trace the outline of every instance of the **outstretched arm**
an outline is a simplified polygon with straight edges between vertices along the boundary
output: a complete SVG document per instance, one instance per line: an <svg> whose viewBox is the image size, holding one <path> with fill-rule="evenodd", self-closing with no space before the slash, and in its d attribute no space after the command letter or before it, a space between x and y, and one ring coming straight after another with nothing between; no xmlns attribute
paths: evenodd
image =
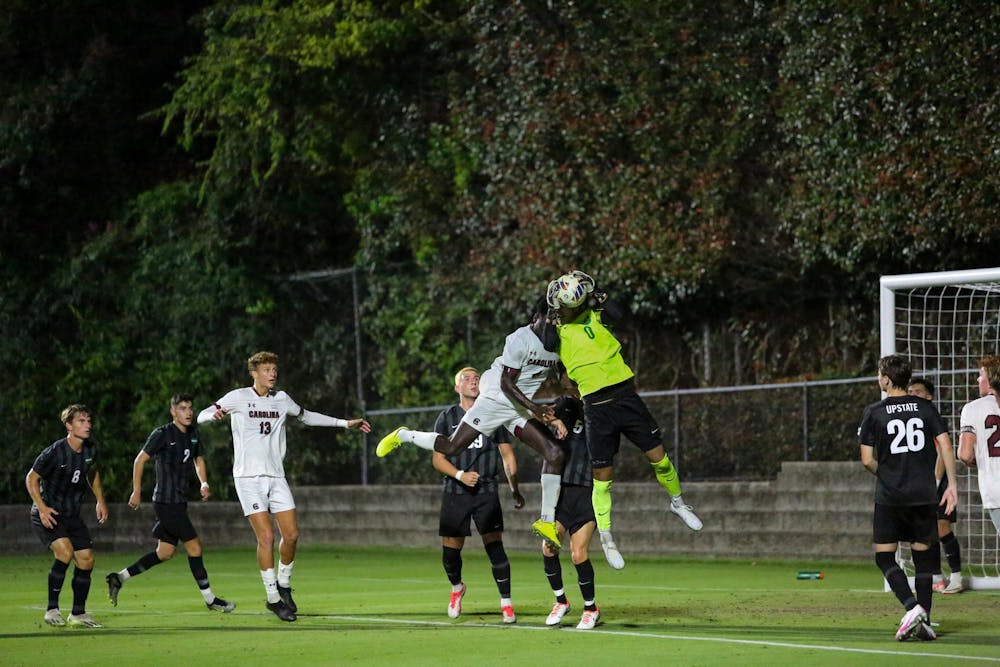
<svg viewBox="0 0 1000 667"><path fill-rule="evenodd" d="M337 427L351 429L357 429L367 433L371 432L371 426L364 418L348 419L350 420L333 417L303 409L298 418L305 424L311 426Z"/></svg>

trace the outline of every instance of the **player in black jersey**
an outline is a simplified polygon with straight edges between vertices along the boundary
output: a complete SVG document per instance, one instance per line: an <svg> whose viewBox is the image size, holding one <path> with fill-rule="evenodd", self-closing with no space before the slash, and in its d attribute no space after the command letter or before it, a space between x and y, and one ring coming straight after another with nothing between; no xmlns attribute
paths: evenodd
<svg viewBox="0 0 1000 667"><path fill-rule="evenodd" d="M937 543L936 510L938 504L934 474L935 463L939 455L943 461L949 485L941 500L946 512L953 511L957 501L954 455L947 427L934 405L923 398L907 395L906 390L912 373L909 362L896 354L880 358L878 366L878 383L886 398L865 408L859 431L860 456L863 464L876 478L873 536L876 563L893 591L906 610L896 633L897 640L902 641L914 635L922 639L937 639L930 625L933 573L940 556ZM915 570L915 595L895 557L899 542L910 542Z"/></svg>
<svg viewBox="0 0 1000 667"><path fill-rule="evenodd" d="M172 397L170 406L171 422L153 430L133 462L133 490L128 502L131 509L138 510L141 503L141 488L144 465L150 458L154 460L156 483L152 498L156 521L151 532L158 540L157 547L120 572L109 573L106 578L110 600L116 607L120 590L125 581L173 557L178 542L182 541L187 554L190 569L208 609L229 613L235 608L235 604L215 596L211 589L202 557L202 544L188 516L187 497L191 472L195 472L200 483L200 499L206 501L211 496L201 442L194 420L193 397L187 394L179 394Z"/></svg>
<svg viewBox="0 0 1000 667"><path fill-rule="evenodd" d="M941 548L945 554L952 574L947 580L942 578L934 583L932 590L945 594L956 594L965 590L961 570L961 549L959 541L953 532L953 526L957 521L957 508L948 514L940 504L937 508L937 532ZM921 397L930 401L934 400L934 383L926 377L911 377L907 389L908 394ZM935 468L935 477L938 481L937 492L938 502L943 497L943 493L948 487L948 481L944 473L944 462L939 456ZM941 575L940 564L934 573L936 579Z"/></svg>
<svg viewBox="0 0 1000 667"><path fill-rule="evenodd" d="M434 468L446 476L443 484L439 531L442 541L442 563L452 588L448 608L448 617L457 618L461 613L466 587L462 579L462 562L461 553L466 537L471 535L470 520L474 520L484 545L500 595L502 619L504 623L515 623L516 618L511 599L510 564L502 543L503 519L499 493L499 465L501 460L517 509L523 508L525 501L518 488L516 459L510 441L510 433L502 426L490 436L481 434L464 450L453 457L434 450L433 461ZM479 394L479 373L475 368L465 367L455 375L455 390L460 398L460 403L443 411L435 422L434 431L447 438L452 435Z"/></svg>
<svg viewBox="0 0 1000 667"><path fill-rule="evenodd" d="M31 522L42 543L51 549L55 559L48 576L48 604L44 619L49 625L60 626L103 627L86 612L86 603L91 583L91 575L95 560L91 535L80 514L84 491L89 484L96 499L96 516L99 523L104 523L109 516L96 464L97 450L95 443L90 440L92 421L89 409L81 404L73 404L63 410L60 415L68 435L44 449L35 460L26 477L26 486L32 501ZM76 561L72 580L73 602L71 614L64 621L59 608L59 596L71 560Z"/></svg>
<svg viewBox="0 0 1000 667"><path fill-rule="evenodd" d="M564 542L566 532L570 535L571 557L577 572L579 586L584 604L584 610L576 629L593 629L600 618L600 611L596 601L593 566L589 559L589 545L597 525L591 498L592 488L591 457L586 438L583 405L579 398L564 396L557 400L554 407L555 416L566 427L567 435L560 443L564 450L566 461L562 474L560 498L556 510L556 520L560 538ZM545 622L550 626L558 625L571 607L563 586L562 571L558 553L544 540L542 546L545 572L557 601Z"/></svg>

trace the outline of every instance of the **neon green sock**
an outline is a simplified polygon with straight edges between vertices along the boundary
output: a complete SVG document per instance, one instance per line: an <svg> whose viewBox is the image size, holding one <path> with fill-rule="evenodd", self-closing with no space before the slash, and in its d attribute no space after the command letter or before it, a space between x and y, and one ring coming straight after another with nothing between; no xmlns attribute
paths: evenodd
<svg viewBox="0 0 1000 667"><path fill-rule="evenodd" d="M612 481L600 481L594 478L593 482L592 499L592 503L594 510L598 529L603 531L610 530L611 524L611 513L612 499L610 489Z"/></svg>
<svg viewBox="0 0 1000 667"><path fill-rule="evenodd" d="M659 484L665 488L672 497L681 495L681 487L678 476L674 467L666 455L659 462L651 464Z"/></svg>

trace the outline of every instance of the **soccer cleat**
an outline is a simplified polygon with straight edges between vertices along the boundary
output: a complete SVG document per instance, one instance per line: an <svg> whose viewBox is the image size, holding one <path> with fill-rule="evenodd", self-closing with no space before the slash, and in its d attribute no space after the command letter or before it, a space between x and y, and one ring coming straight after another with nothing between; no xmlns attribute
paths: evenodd
<svg viewBox="0 0 1000 667"><path fill-rule="evenodd" d="M46 611L44 617L45 624L46 623L53 626L65 626L66 623L58 608L54 608Z"/></svg>
<svg viewBox="0 0 1000 667"><path fill-rule="evenodd" d="M85 612L81 614L70 614L67 619L67 625L77 627L100 628L104 627L102 624L93 619L89 613Z"/></svg>
<svg viewBox="0 0 1000 667"><path fill-rule="evenodd" d="M206 603L207 609L215 611L220 611L226 613L232 612L236 607L235 603L229 602L216 596L211 603Z"/></svg>
<svg viewBox="0 0 1000 667"><path fill-rule="evenodd" d="M454 591L451 593L447 612L449 617L453 619L457 618L461 615L462 607L462 600L466 592L466 586L462 582L460 591Z"/></svg>
<svg viewBox="0 0 1000 667"><path fill-rule="evenodd" d="M559 539L558 532L554 521L547 522L540 519L534 522L532 526L535 533L549 543L552 548L557 549L561 549L561 543Z"/></svg>
<svg viewBox="0 0 1000 667"><path fill-rule="evenodd" d="M571 607L570 603L568 601L564 603L557 601L551 611L546 620L546 626L554 626L559 625L566 614L570 611Z"/></svg>
<svg viewBox="0 0 1000 667"><path fill-rule="evenodd" d="M692 506L684 504L679 504L671 501L669 505L670 511L679 516L691 530L698 531L702 530L703 524L699 517L694 512Z"/></svg>
<svg viewBox="0 0 1000 667"><path fill-rule="evenodd" d="M274 613L281 621L293 622L297 620L296 614L289 609L287 605L280 598L279 601L274 603L268 602L266 604L266 608Z"/></svg>
<svg viewBox="0 0 1000 667"><path fill-rule="evenodd" d="M502 620L504 624L512 624L516 623L516 616L513 608L510 604L501 608Z"/></svg>
<svg viewBox="0 0 1000 667"><path fill-rule="evenodd" d="M376 448L376 453L377 457L384 457L402 444L402 440L398 436L400 430L407 428L404 426L400 426L380 440Z"/></svg>
<svg viewBox="0 0 1000 667"><path fill-rule="evenodd" d="M921 641L932 641L937 639L936 633L928 623L920 622L913 635Z"/></svg>
<svg viewBox="0 0 1000 667"><path fill-rule="evenodd" d="M946 586L940 592L944 594L955 594L960 593L965 589L962 575L959 573L953 573Z"/></svg>
<svg viewBox="0 0 1000 667"><path fill-rule="evenodd" d="M626 566L623 558L615 543L612 535L610 531L600 531L600 537L601 545L608 563L613 569L620 570Z"/></svg>
<svg viewBox="0 0 1000 667"><path fill-rule="evenodd" d="M108 587L108 595L112 605L117 606L119 592L122 588L123 584L118 573L112 572L106 576L106 580Z"/></svg>
<svg viewBox="0 0 1000 667"><path fill-rule="evenodd" d="M948 585L950 581L942 579L933 584L932 590L939 593L943 591Z"/></svg>
<svg viewBox="0 0 1000 667"><path fill-rule="evenodd" d="M594 610L584 610L580 621L576 628L580 630L589 630L594 628L600 619L600 610L598 608Z"/></svg>
<svg viewBox="0 0 1000 667"><path fill-rule="evenodd" d="M908 611L906 613L901 620L899 627L896 633L896 640L903 641L907 639L914 633L921 623L926 623L928 619L926 612L921 605L918 604Z"/></svg>
<svg viewBox="0 0 1000 667"><path fill-rule="evenodd" d="M290 587L285 587L278 585L277 587L280 598L293 613L297 614L297 606L293 599L291 594L292 590Z"/></svg>

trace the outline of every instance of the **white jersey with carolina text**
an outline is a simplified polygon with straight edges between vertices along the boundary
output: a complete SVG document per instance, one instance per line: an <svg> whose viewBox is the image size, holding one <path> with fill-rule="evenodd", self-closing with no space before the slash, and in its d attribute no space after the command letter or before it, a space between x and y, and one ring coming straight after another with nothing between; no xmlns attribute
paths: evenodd
<svg viewBox="0 0 1000 667"><path fill-rule="evenodd" d="M969 403L964 406L961 413L960 422L962 433L974 433L976 437L975 455L979 489L983 506L987 508L1000 508L1000 407L995 396L985 396Z"/></svg>
<svg viewBox="0 0 1000 667"><path fill-rule="evenodd" d="M521 370L515 383L525 396L531 399L543 383L550 369L559 364L559 356L557 352L550 352L545 349L540 338L527 326L522 326L507 336L501 355L495 359L492 365L482 376L479 383L480 393L488 395L491 399L511 403L503 393L500 382L503 366Z"/></svg>
<svg viewBox="0 0 1000 667"><path fill-rule="evenodd" d="M265 476L284 477L283 460L286 450L285 422L287 416L300 416L303 409L282 390L262 397L251 387L232 390L203 412L213 411L220 407L228 411L230 417L234 451L233 462L233 477Z"/></svg>

